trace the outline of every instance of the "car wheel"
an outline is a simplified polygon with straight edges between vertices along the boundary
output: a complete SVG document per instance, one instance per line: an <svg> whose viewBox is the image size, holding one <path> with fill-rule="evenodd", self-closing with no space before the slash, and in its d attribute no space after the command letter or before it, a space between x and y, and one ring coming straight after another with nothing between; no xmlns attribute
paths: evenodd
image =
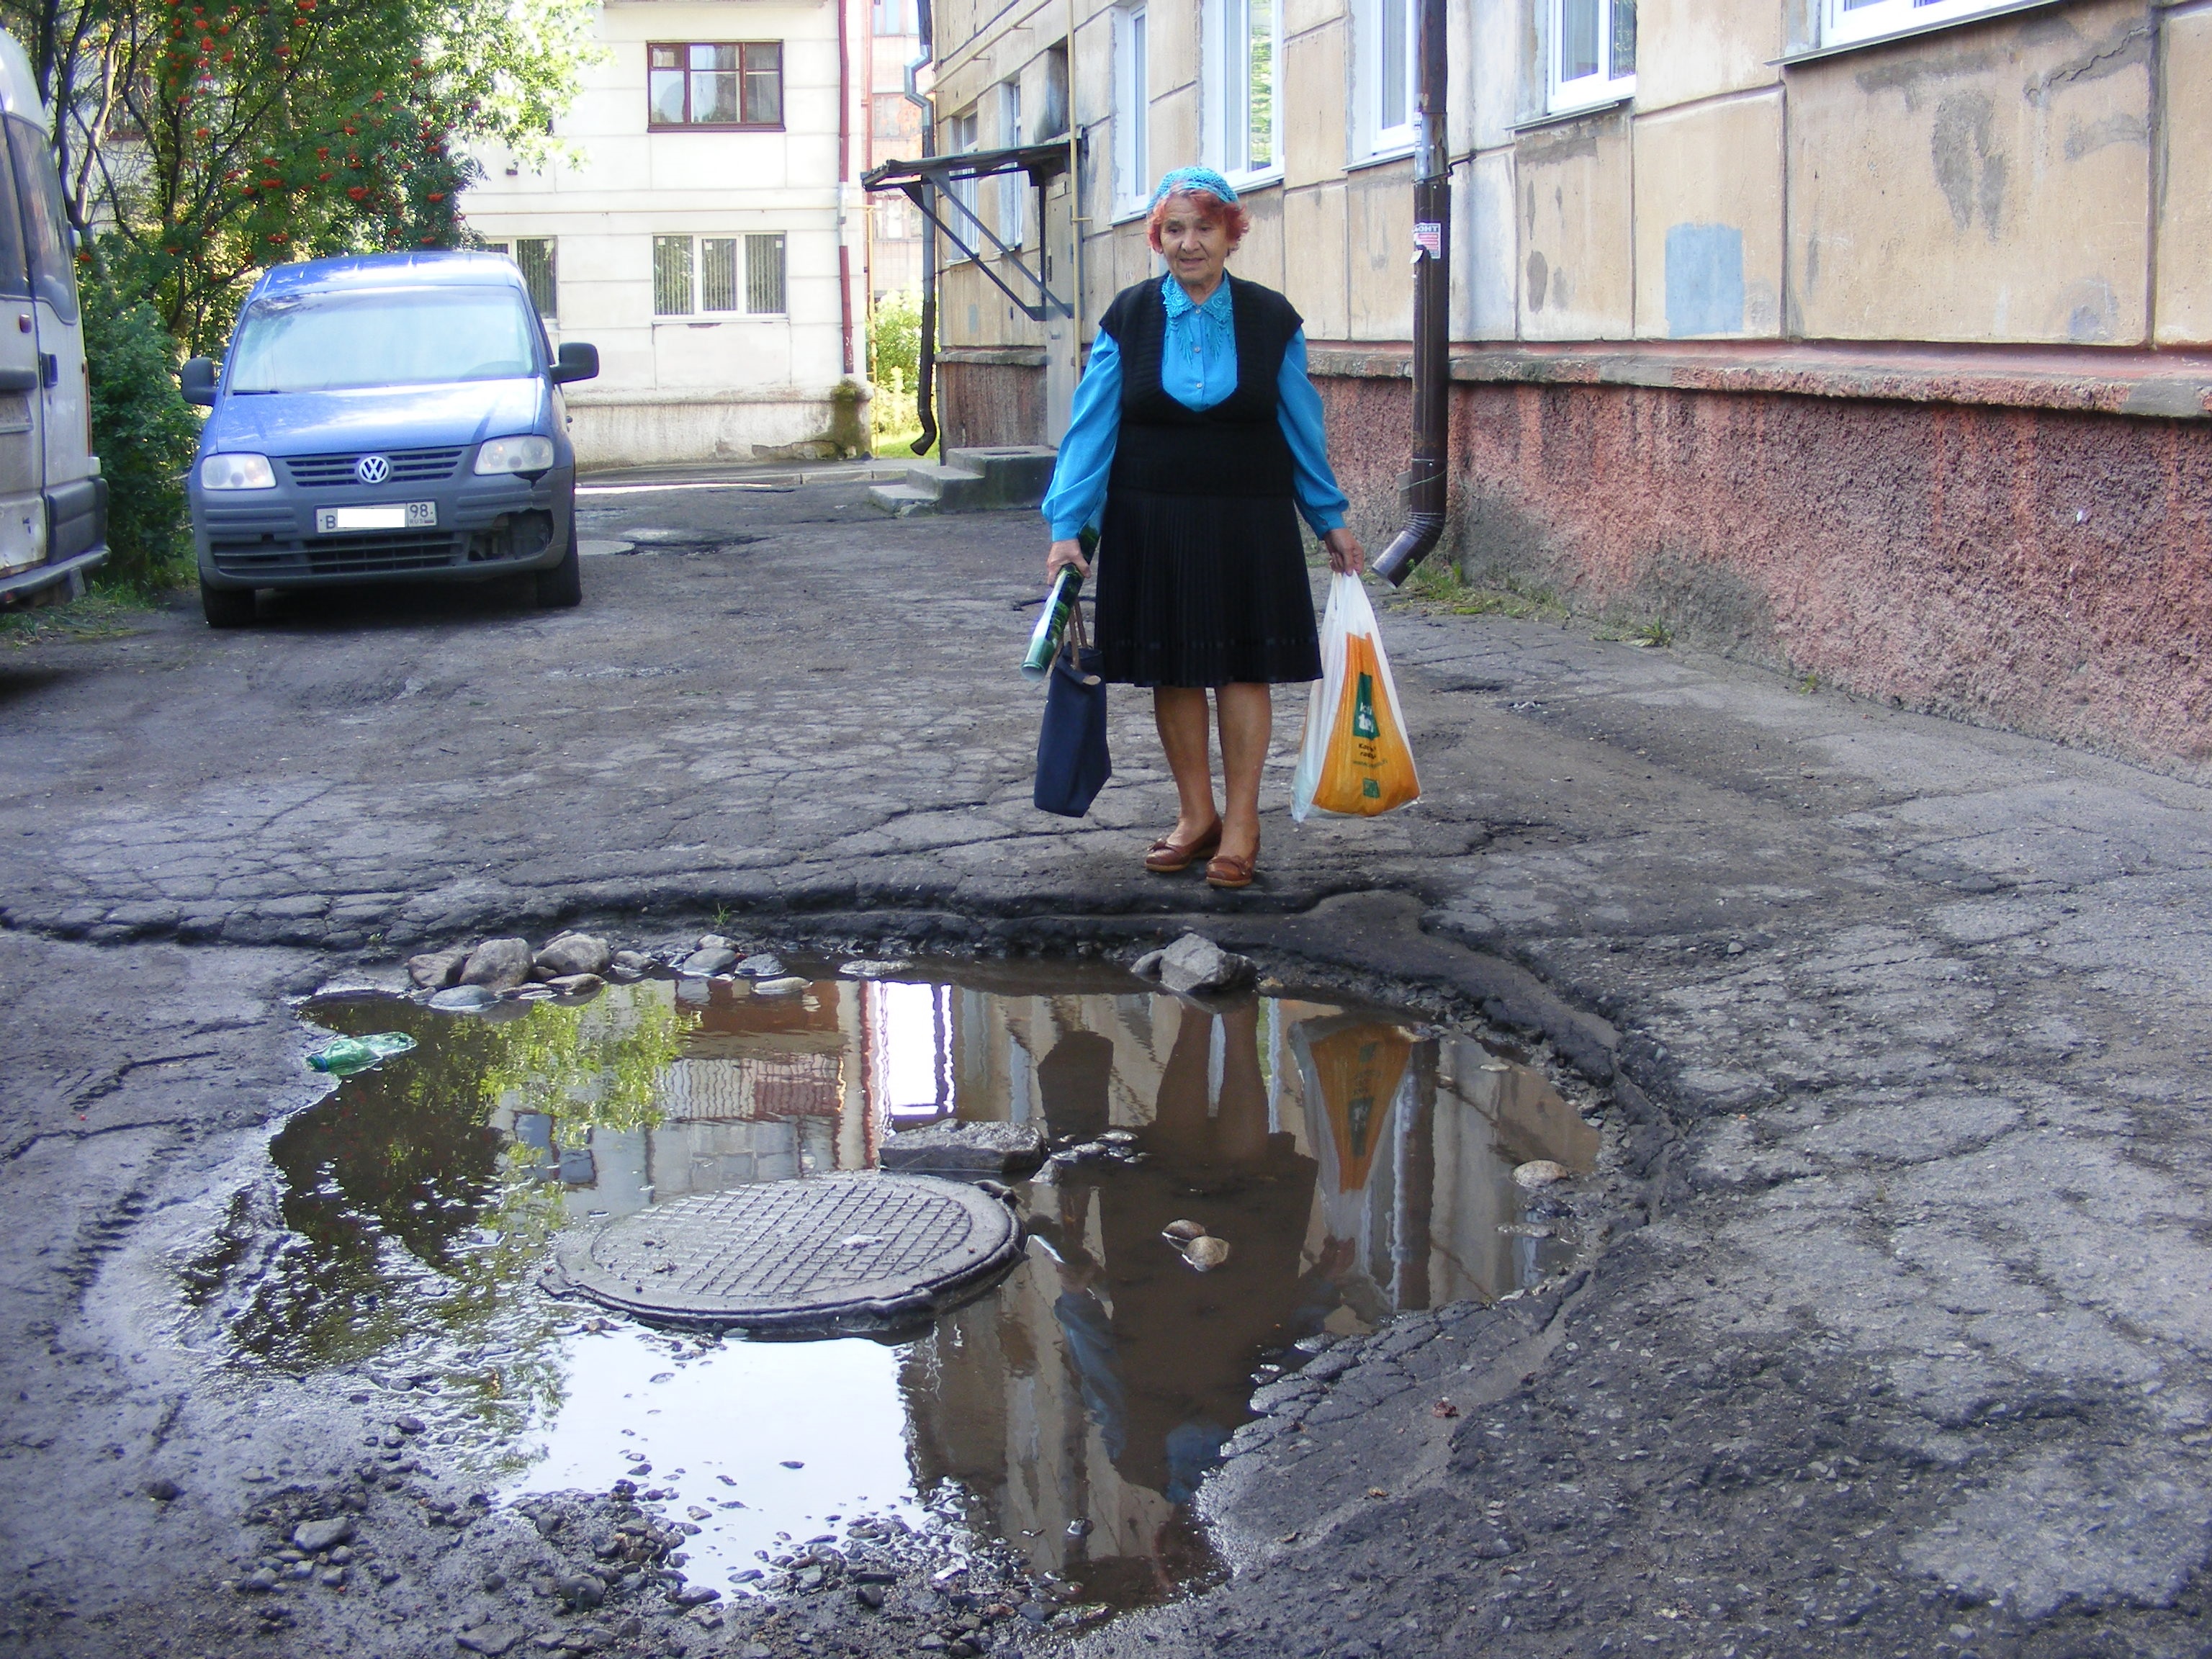
<svg viewBox="0 0 2212 1659"><path fill-rule="evenodd" d="M542 608L572 608L581 603L580 564L577 532L572 511L571 524L565 556L557 565L537 574L537 604Z"/></svg>
<svg viewBox="0 0 2212 1659"><path fill-rule="evenodd" d="M200 582L200 597L205 620L211 628L228 629L252 626L256 618L255 592L251 589L227 589L210 586L203 577Z"/></svg>

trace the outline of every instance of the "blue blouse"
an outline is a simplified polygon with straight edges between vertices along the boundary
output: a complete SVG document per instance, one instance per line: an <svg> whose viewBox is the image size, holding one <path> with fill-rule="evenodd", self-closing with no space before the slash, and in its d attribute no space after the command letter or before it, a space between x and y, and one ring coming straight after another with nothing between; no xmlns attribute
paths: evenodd
<svg viewBox="0 0 2212 1659"><path fill-rule="evenodd" d="M1071 538L1096 519L1103 503L1118 438L1122 380L1118 343L1103 331L1094 341L1086 371L1074 395L1069 427L1060 443L1054 478L1042 507L1054 540ZM1167 315L1161 368L1163 390L1194 411L1217 405L1235 392L1237 369L1230 281L1224 279L1203 304L1194 304L1171 275L1161 280ZM1301 328L1288 343L1278 378L1279 422L1291 452L1297 507L1318 537L1343 526L1347 502L1327 459L1321 399L1308 374L1305 337Z"/></svg>

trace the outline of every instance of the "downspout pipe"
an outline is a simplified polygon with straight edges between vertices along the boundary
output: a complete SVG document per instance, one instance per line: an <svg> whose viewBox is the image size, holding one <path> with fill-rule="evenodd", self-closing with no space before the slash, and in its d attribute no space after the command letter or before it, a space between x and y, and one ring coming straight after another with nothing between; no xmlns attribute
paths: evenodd
<svg viewBox="0 0 2212 1659"><path fill-rule="evenodd" d="M925 455L939 442L939 434L933 405L933 390L936 324L936 230L927 217L923 221L916 397L920 432L910 446L916 455ZM926 159L935 155L933 103L919 90L918 72L933 57L933 22L931 0L918 0L919 55L905 70L904 97L921 110L921 155Z"/></svg>
<svg viewBox="0 0 2212 1659"><path fill-rule="evenodd" d="M842 371L848 380L854 375L856 365L851 264L846 206L853 175L851 167L853 80L848 10L854 0L837 0L838 95L839 99L837 167L837 256L841 308Z"/></svg>
<svg viewBox="0 0 2212 1659"><path fill-rule="evenodd" d="M1413 352L1413 441L1404 495L1407 513L1403 526L1372 567L1375 574L1398 586L1439 543L1444 530L1447 500L1446 453L1449 437L1450 187L1446 112L1448 79L1447 0L1420 0L1417 61L1419 138L1415 158L1414 212L1417 240Z"/></svg>

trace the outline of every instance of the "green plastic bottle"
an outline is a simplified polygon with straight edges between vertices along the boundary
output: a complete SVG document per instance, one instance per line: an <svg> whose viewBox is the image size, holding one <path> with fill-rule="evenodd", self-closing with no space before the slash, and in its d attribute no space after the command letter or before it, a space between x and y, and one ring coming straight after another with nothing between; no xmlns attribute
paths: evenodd
<svg viewBox="0 0 2212 1659"><path fill-rule="evenodd" d="M317 1072L344 1078L370 1068L389 1057L412 1050L416 1045L414 1038L402 1032L384 1032L357 1037L340 1037L309 1056L307 1064Z"/></svg>

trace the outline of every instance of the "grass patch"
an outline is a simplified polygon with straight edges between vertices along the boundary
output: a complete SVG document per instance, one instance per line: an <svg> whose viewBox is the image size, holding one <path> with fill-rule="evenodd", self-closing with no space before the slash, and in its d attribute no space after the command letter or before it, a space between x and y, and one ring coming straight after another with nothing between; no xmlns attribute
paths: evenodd
<svg viewBox="0 0 2212 1659"><path fill-rule="evenodd" d="M1472 583L1449 559L1433 556L1417 568L1400 592L1400 602L1407 607L1435 614L1469 616L1501 615L1510 618L1566 622L1571 611L1551 587L1529 584L1509 573L1492 571Z"/></svg>
<svg viewBox="0 0 2212 1659"><path fill-rule="evenodd" d="M1664 619L1650 618L1635 623L1610 625L1593 635L1593 639L1599 641L1629 642L1652 648L1663 648L1674 643L1675 635Z"/></svg>
<svg viewBox="0 0 2212 1659"><path fill-rule="evenodd" d="M0 611L0 643L20 647L51 642L93 641L125 637L141 631L157 607L156 602L125 590L94 590L71 602Z"/></svg>

